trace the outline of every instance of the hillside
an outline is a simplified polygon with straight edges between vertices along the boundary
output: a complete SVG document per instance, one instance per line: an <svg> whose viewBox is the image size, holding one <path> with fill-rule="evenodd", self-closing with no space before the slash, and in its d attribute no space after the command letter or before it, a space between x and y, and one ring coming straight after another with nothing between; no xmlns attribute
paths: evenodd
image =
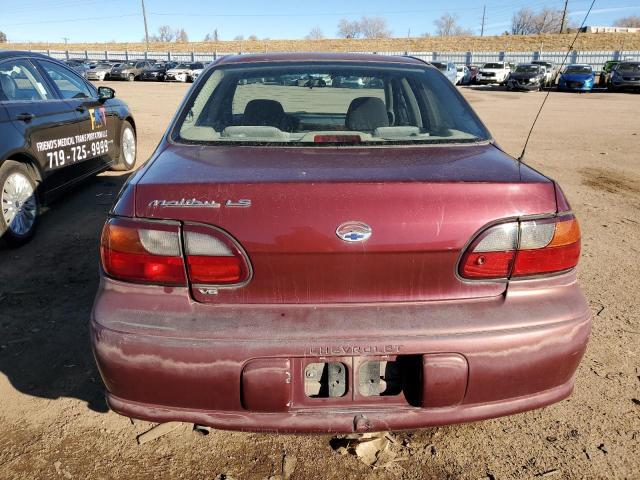
<svg viewBox="0 0 640 480"><path fill-rule="evenodd" d="M421 52L426 51L535 51L539 50L558 51L567 49L575 34L545 34L527 36L443 37L396 38L380 39L340 39L310 40L275 40L168 43L151 43L149 51L200 52L209 52L216 51L225 53L234 52L296 51L331 51L335 52L354 51L382 51L386 52L405 51ZM632 34L620 33L580 34L574 49L583 51L614 50L640 50L640 33ZM46 43L14 44L3 44L4 49L15 49L93 51L145 51L145 43L88 43L74 44Z"/></svg>

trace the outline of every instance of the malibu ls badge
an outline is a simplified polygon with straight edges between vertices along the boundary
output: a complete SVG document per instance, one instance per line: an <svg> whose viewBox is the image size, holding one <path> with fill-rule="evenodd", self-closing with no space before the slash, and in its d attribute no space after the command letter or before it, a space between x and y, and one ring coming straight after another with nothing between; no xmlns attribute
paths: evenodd
<svg viewBox="0 0 640 480"><path fill-rule="evenodd" d="M336 230L336 235L342 240L346 242L362 242L368 239L372 234L372 230L370 226L362 222L356 221L349 221L340 225Z"/></svg>
<svg viewBox="0 0 640 480"><path fill-rule="evenodd" d="M199 200L194 198L190 199L183 198L179 200L153 200L149 203L149 207L169 207L192 208L194 207L199 208L221 208L222 204L214 200ZM224 204L225 207L234 208L232 207L241 208L251 207L251 199L240 199L236 201L232 200L226 200Z"/></svg>

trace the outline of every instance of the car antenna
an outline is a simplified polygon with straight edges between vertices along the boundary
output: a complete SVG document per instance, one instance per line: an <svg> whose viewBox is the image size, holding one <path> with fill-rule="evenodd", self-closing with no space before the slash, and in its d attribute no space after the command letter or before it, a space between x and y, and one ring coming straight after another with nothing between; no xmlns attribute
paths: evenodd
<svg viewBox="0 0 640 480"><path fill-rule="evenodd" d="M549 88L536 115L529 131L521 153L517 160L522 163L531 135L542 111L551 92ZM576 41L581 32L592 9L595 4L596 0L592 0L592 1L581 24L566 53L558 70L560 72L564 66L567 60L569 55L573 50Z"/></svg>

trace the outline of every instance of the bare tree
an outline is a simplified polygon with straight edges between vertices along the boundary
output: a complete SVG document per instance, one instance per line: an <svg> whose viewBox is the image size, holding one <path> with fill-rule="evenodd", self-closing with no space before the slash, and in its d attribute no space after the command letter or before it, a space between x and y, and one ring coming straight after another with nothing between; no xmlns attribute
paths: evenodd
<svg viewBox="0 0 640 480"><path fill-rule="evenodd" d="M1 31L0 32L0 43L6 43L7 41L7 37L5 33Z"/></svg>
<svg viewBox="0 0 640 480"><path fill-rule="evenodd" d="M536 16L536 33L555 33L561 31L562 26L562 19L563 15L562 10L544 7Z"/></svg>
<svg viewBox="0 0 640 480"><path fill-rule="evenodd" d="M306 37L309 40L320 40L324 38L324 35L322 31L319 26L316 26L311 29L309 33Z"/></svg>
<svg viewBox="0 0 640 480"><path fill-rule="evenodd" d="M258 35L253 34L248 37L249 42L250 41L257 41L259 40L257 36Z"/></svg>
<svg viewBox="0 0 640 480"><path fill-rule="evenodd" d="M218 42L219 40L219 36L217 28L215 28L212 34L206 34L204 38L204 42Z"/></svg>
<svg viewBox="0 0 640 480"><path fill-rule="evenodd" d="M522 8L512 16L512 22L511 33L514 35L525 35L547 33L555 33L561 30L562 24L562 18L563 14L562 10L548 8L546 7L536 13L529 8Z"/></svg>
<svg viewBox="0 0 640 480"><path fill-rule="evenodd" d="M181 29L176 29L175 34L175 41L178 42L188 42L189 40L188 35L184 28L179 28Z"/></svg>
<svg viewBox="0 0 640 480"><path fill-rule="evenodd" d="M535 15L533 11L529 8L522 8L512 16L512 21L511 34L516 35L526 35L534 33L535 27Z"/></svg>
<svg viewBox="0 0 640 480"><path fill-rule="evenodd" d="M463 28L458 22L458 16L447 13L445 13L438 19L434 21L436 28L436 34L439 36L468 36L472 35L471 30Z"/></svg>
<svg viewBox="0 0 640 480"><path fill-rule="evenodd" d="M346 19L341 19L338 25L338 29L337 33L339 37L349 39L358 38L362 32L360 22L356 21L350 21Z"/></svg>
<svg viewBox="0 0 640 480"><path fill-rule="evenodd" d="M615 21L613 25L617 27L640 28L640 16L632 16L621 18Z"/></svg>
<svg viewBox="0 0 640 480"><path fill-rule="evenodd" d="M234 41L244 41L245 38L244 35L240 34L241 35L238 35L234 37Z"/></svg>
<svg viewBox="0 0 640 480"><path fill-rule="evenodd" d="M362 35L366 38L372 39L379 38L388 38L391 34L387 27L387 23L386 19L379 17L373 17L363 16L359 23L360 28Z"/></svg>
<svg viewBox="0 0 640 480"><path fill-rule="evenodd" d="M173 29L168 25L164 25L159 27L157 36L153 36L160 42L172 42L175 38L175 33Z"/></svg>

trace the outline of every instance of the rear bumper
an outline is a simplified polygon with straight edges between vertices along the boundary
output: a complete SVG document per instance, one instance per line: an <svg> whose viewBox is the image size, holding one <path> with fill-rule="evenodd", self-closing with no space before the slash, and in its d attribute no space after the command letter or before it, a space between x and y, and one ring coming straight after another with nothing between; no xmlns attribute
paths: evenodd
<svg viewBox="0 0 640 480"><path fill-rule="evenodd" d="M572 393L574 373L586 349L591 324L589 310L572 273L551 280L522 282L505 296L470 301L377 305L268 305L208 306L191 302L183 289L131 286L103 278L90 327L95 357L108 391L107 398L111 408L122 415L154 421L185 421L233 430L307 432L345 432L408 429L479 420L530 410L559 401ZM398 357L418 359L416 374L407 380L418 394L381 397L363 397L357 389L357 370L366 361ZM341 398L307 398L304 393L304 366L317 361L344 363L350 372L348 392Z"/></svg>
<svg viewBox="0 0 640 480"><path fill-rule="evenodd" d="M624 80L612 80L611 82L611 86L615 88L640 88L640 81Z"/></svg>
<svg viewBox="0 0 640 480"><path fill-rule="evenodd" d="M530 91L538 90L542 87L540 83L523 83L513 80L509 80L507 83L512 89Z"/></svg>
<svg viewBox="0 0 640 480"><path fill-rule="evenodd" d="M592 83L584 83L580 84L579 82L572 82L570 83L562 82L558 84L558 90L571 91L592 91L594 84Z"/></svg>

